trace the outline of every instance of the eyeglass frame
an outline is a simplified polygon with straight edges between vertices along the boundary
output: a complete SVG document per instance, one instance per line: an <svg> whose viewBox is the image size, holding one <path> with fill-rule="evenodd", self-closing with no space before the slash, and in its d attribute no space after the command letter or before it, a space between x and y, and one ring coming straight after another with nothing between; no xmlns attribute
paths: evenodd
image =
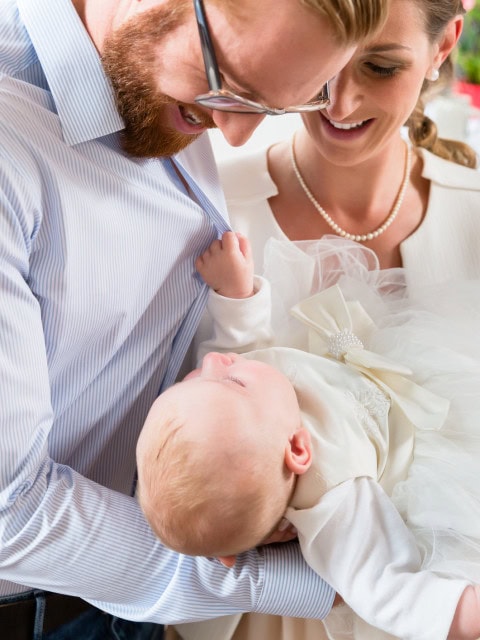
<svg viewBox="0 0 480 640"><path fill-rule="evenodd" d="M330 103L329 89L328 82L324 85L316 100L309 103L283 108L274 108L238 95L227 89L222 89L222 81L209 27L206 16L203 0L193 0L195 13L200 39L202 53L209 90L209 92L195 97L195 102L210 109L228 112L247 114L283 115L289 113L301 113L317 111L326 108ZM233 105L222 105L222 100L237 103L237 108Z"/></svg>

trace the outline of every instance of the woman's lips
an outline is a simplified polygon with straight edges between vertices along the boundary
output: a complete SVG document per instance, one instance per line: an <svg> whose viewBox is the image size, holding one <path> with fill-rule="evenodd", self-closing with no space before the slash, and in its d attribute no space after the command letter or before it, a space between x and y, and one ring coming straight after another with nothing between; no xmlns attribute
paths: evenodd
<svg viewBox="0 0 480 640"><path fill-rule="evenodd" d="M362 121L348 122L337 122L328 118L325 114L321 114L323 125L329 135L337 139L348 140L355 139L363 135L363 134L370 126L373 123L374 119L367 119Z"/></svg>

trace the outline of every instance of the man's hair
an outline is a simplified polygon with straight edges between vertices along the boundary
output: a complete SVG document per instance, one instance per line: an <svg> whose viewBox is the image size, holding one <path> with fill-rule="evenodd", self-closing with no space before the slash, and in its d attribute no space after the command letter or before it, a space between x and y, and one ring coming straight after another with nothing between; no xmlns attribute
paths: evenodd
<svg viewBox="0 0 480 640"><path fill-rule="evenodd" d="M372 35L383 25L387 17L390 0L300 0L300 2L326 18L331 25L337 36L339 42L343 44L352 44Z"/></svg>
<svg viewBox="0 0 480 640"><path fill-rule="evenodd" d="M356 43L365 38L373 35L376 30L382 27L387 17L390 0L298 0L299 2L324 18L330 23L339 43L346 45ZM243 4L237 0L209 0L220 5L227 6L230 11L243 12Z"/></svg>
<svg viewBox="0 0 480 640"><path fill-rule="evenodd" d="M270 454L267 443L250 442L241 436L227 448L211 443L190 440L179 419L171 414L162 418L163 424L155 424L155 443L143 447L139 460L139 502L151 527L165 545L177 551L190 555L216 556L236 554L258 545L274 528L283 515L287 505L287 496L279 498L276 487L285 482L286 471L283 459Z"/></svg>

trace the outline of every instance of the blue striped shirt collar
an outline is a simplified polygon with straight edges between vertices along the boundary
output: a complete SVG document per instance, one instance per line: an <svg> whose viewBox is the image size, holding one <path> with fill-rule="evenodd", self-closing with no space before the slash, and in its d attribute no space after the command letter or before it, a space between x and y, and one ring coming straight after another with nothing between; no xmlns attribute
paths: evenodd
<svg viewBox="0 0 480 640"><path fill-rule="evenodd" d="M112 88L104 72L99 54L95 47L70 0L18 0L19 11L43 69L54 100L66 143L72 145L96 139L119 131L124 128L123 121L116 108Z"/></svg>

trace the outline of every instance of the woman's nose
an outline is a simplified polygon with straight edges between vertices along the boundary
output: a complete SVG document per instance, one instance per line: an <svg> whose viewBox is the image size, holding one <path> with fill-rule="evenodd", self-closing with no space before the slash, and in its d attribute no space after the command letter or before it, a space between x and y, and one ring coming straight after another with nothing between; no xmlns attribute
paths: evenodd
<svg viewBox="0 0 480 640"><path fill-rule="evenodd" d="M229 112L216 111L212 111L212 118L216 125L221 131L228 143L233 146L240 146L246 142L264 118L265 114L241 114Z"/></svg>
<svg viewBox="0 0 480 640"><path fill-rule="evenodd" d="M356 82L352 73L343 71L329 82L330 96L330 105L327 107L326 112L331 120L339 122L347 119L356 112L362 101L362 95L359 83Z"/></svg>

